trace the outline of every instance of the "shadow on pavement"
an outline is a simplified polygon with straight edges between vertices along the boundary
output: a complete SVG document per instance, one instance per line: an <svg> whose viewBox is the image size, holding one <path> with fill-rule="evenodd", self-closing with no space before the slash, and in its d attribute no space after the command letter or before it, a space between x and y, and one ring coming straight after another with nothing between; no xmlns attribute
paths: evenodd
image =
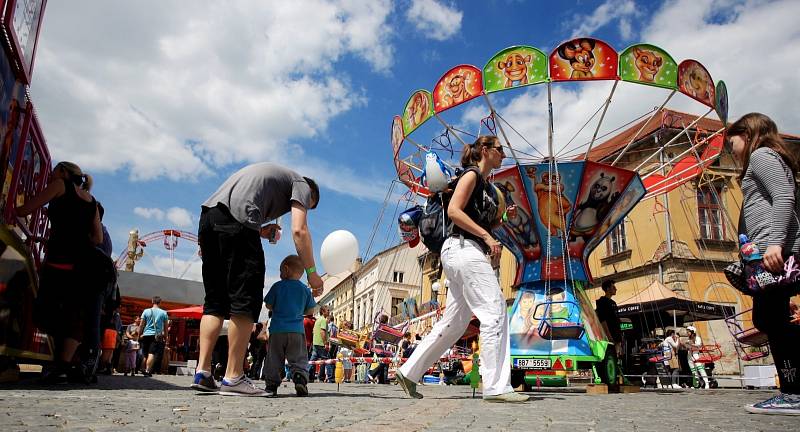
<svg viewBox="0 0 800 432"><path fill-rule="evenodd" d="M186 377L186 385L182 386L162 381L156 377L149 377L139 376L129 377L117 375L110 376L102 375L98 376L98 382L93 384L73 383L49 384L41 383L38 374L34 375L24 376L17 382L0 384L0 390L35 390L58 391L81 390L93 389L96 390L124 390L128 389L145 390L175 390L190 391L191 377Z"/></svg>

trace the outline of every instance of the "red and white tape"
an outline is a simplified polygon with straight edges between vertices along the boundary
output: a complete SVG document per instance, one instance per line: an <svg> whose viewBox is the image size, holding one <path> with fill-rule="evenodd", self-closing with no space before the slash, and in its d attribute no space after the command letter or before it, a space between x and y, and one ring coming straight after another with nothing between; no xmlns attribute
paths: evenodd
<svg viewBox="0 0 800 432"><path fill-rule="evenodd" d="M357 363L359 364L363 363L370 364L374 362L389 364L394 362L394 358L385 357L377 358L377 359L370 357L352 357L348 359L353 363ZM338 361L346 359L328 359L326 360L319 360L309 361L308 363L312 365L330 365L334 364ZM401 358L399 362L403 362L407 360L406 358Z"/></svg>

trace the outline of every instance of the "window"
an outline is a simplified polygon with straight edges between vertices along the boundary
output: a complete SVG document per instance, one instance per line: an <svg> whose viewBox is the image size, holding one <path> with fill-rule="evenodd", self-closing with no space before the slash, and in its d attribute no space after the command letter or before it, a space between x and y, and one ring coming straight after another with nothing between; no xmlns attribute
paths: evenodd
<svg viewBox="0 0 800 432"><path fill-rule="evenodd" d="M400 298L395 298L393 297L391 301L391 316L395 316L399 315L403 312L403 308L402 306L404 299Z"/></svg>
<svg viewBox="0 0 800 432"><path fill-rule="evenodd" d="M404 273L399 271L394 271L393 274L393 282L399 283L403 283L403 279Z"/></svg>
<svg viewBox="0 0 800 432"><path fill-rule="evenodd" d="M624 218L611 232L607 240L607 251L609 256L618 254L623 252L627 250Z"/></svg>
<svg viewBox="0 0 800 432"><path fill-rule="evenodd" d="M723 221L722 207L719 201L722 194L722 186L704 186L697 189L698 218L700 229L700 235L702 239L713 240L725 240L725 231Z"/></svg>

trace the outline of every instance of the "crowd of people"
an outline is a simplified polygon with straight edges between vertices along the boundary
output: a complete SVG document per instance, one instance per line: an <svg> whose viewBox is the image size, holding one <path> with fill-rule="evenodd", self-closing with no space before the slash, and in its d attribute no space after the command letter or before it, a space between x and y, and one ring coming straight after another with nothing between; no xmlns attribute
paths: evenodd
<svg viewBox="0 0 800 432"><path fill-rule="evenodd" d="M202 204L198 235L201 252L205 302L200 328L200 354L192 389L234 396L274 396L284 373L294 384L298 396L308 395L307 382L332 379L333 366L320 367L318 376L307 362L336 356L329 341L338 330L324 305L315 321L305 318L316 305L313 298L322 293L323 282L316 270L307 216L319 204L320 192L314 180L272 163L257 163L235 172ZM515 392L510 384L509 328L505 300L492 267L492 258L498 256L502 247L491 231L498 222L498 203L485 190L488 177L506 156L498 138L484 135L462 149L461 173L446 212L453 225L439 255L449 286L445 313L396 372L396 380L410 398L423 398L416 388L423 375L460 337L474 314L480 321L480 357L484 399L493 402L526 402L529 397ZM66 380L70 374L89 378L100 361L106 362L104 329L114 329L119 295L114 288L109 239L101 224L102 208L91 194L92 180L75 164L63 161L54 167L49 186L16 210L23 217L47 204L51 227L35 314L38 325L55 339L56 362L44 378L51 382ZM775 273L781 272L787 259L800 255L800 222L795 178L800 170L799 156L787 147L772 120L760 113L747 114L727 128L727 141L742 168L739 178L744 197L738 232L748 236L763 253L764 268ZM767 334L781 385L781 394L746 408L754 412L800 413L800 381L796 370L800 361L800 326L793 324L789 298L800 291L797 283L753 295L753 319L757 328ZM227 359L244 359L263 303L272 311L267 349L261 360L263 374L244 374L243 361L228 361L219 384L212 374L212 353L227 319ZM150 374L156 357L163 348L164 318L154 298L154 307L142 316L143 324L127 330L126 363L130 373L136 373L135 353L140 349L148 355L141 373ZM290 212L291 230L296 252L281 262L281 279L263 299L265 260L261 239L273 239L279 226L271 222ZM611 299L616 287L604 284L605 298L598 302L598 311L613 342L618 342L618 321L614 321L616 305ZM688 328L690 346L701 343L693 328ZM663 343L671 349L679 349L672 333ZM252 376L266 377L266 388L259 388ZM699 379L704 379L704 368L694 367ZM310 289L301 280L305 274ZM383 379L383 370L374 374Z"/></svg>

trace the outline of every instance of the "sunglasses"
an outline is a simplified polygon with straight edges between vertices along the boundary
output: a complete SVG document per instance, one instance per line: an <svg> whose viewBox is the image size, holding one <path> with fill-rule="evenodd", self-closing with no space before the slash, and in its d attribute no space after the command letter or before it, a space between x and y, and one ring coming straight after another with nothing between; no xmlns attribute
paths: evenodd
<svg viewBox="0 0 800 432"><path fill-rule="evenodd" d="M492 148L498 151L500 153L505 155L504 150L502 146L493 146L490 148Z"/></svg>

